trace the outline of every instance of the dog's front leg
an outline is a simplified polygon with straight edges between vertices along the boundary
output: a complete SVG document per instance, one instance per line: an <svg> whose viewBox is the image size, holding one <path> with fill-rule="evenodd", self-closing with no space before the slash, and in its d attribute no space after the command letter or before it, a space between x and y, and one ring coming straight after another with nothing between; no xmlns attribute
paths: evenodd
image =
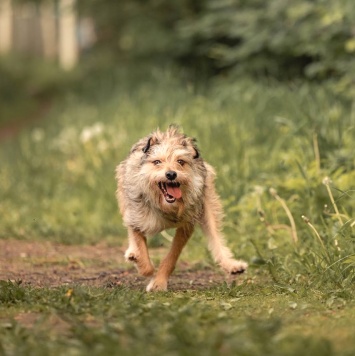
<svg viewBox="0 0 355 356"><path fill-rule="evenodd" d="M202 221L201 223L201 227L204 233L208 238L208 247L211 252L213 259L227 272L231 274L236 274L243 273L247 268L247 263L243 261L234 259L232 253L225 243L223 235L221 232L222 218L223 215L221 202L213 186L212 182L208 182L207 186L208 194L206 194Z"/></svg>
<svg viewBox="0 0 355 356"><path fill-rule="evenodd" d="M192 234L193 230L192 224L187 226L181 227L176 230L176 233L172 243L171 248L167 255L163 260L160 265L157 272L156 276L151 280L146 289L148 291L162 291L167 290L168 279L171 274L174 270L178 259L184 247Z"/></svg>
<svg viewBox="0 0 355 356"><path fill-rule="evenodd" d="M151 262L149 256L147 246L147 241L145 236L139 231L129 227L128 229L128 233L129 247L125 253L125 257L127 261L131 261L135 263L138 270L141 275L146 276L151 276L154 272L154 267Z"/></svg>

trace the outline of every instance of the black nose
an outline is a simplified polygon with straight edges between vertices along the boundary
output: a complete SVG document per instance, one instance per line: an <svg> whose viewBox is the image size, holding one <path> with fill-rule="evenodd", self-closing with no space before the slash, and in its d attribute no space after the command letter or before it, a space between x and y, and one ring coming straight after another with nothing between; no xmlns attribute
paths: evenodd
<svg viewBox="0 0 355 356"><path fill-rule="evenodd" d="M175 180L177 176L177 173L174 171L167 171L166 174L166 178L172 181L173 180Z"/></svg>

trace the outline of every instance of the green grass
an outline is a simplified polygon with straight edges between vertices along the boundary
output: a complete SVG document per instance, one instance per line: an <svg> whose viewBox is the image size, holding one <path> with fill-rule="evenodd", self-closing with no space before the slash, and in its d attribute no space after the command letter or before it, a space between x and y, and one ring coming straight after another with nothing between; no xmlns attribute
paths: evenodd
<svg viewBox="0 0 355 356"><path fill-rule="evenodd" d="M3 307L0 322L0 350L7 355L27 355L68 354L83 355L89 352L96 355L124 355L128 354L149 355L163 354L172 355L214 355L218 354L235 355L351 355L354 350L353 334L355 306L353 302L340 297L332 299L329 295L315 294L306 296L261 283L225 286L198 292L188 291L148 294L123 288L105 289L74 286L51 289L39 289L23 288L15 284L3 283L1 288L10 290L7 295L2 292L0 297Z"/></svg>
<svg viewBox="0 0 355 356"><path fill-rule="evenodd" d="M72 92L56 103L45 119L24 131L14 140L1 143L0 150L0 237L82 244L95 243L103 240L110 244L126 245L125 233L115 199L114 168L125 157L134 142L159 126L163 129L171 123L180 124L186 133L197 138L204 158L215 167L218 175L217 185L225 210L225 236L236 255L250 261L249 277L258 276L253 283L240 286L224 286L204 291L170 292L151 295L124 288L105 289L74 286L50 289L34 289L2 281L0 288L0 352L11 355L32 354L138 354L191 355L195 354L262 355L352 355L355 350L351 332L354 326L354 306L355 250L354 246L355 118L354 104L332 94L330 89L308 84L257 83L246 78L230 85L216 81L207 89L196 88L182 73L168 69L152 69L146 72L132 73L128 70L112 70L108 75L88 77L76 93ZM197 231L182 256L182 260L211 262L201 233ZM26 311L34 318L29 329L16 319ZM326 176L333 181L328 185L336 203L333 207L327 186L322 182ZM53 320L60 320L59 326L47 331ZM296 234L298 241L295 245L292 239Z"/></svg>

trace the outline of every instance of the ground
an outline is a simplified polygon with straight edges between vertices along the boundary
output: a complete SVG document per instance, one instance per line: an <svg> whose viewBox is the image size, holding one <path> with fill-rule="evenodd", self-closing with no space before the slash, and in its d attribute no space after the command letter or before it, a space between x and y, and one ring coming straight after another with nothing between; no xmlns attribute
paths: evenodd
<svg viewBox="0 0 355 356"><path fill-rule="evenodd" d="M140 276L132 265L124 262L124 248L109 246L103 243L91 246L85 245L66 245L48 242L41 242L14 240L9 240L0 240L0 280L9 280L16 281L21 280L23 285L28 285L36 287L54 287L62 285L76 284L103 287L125 286L143 290L148 280ZM200 290L220 284L233 277L227 277L221 270L203 267L197 268L185 262L180 262L169 283L169 290ZM163 255L165 250L159 249L153 249L153 255Z"/></svg>

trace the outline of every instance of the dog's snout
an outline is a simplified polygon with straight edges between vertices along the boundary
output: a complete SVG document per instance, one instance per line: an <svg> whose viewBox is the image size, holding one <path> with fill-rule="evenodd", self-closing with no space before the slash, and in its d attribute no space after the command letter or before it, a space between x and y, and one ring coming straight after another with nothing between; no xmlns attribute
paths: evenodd
<svg viewBox="0 0 355 356"><path fill-rule="evenodd" d="M173 181L171 180L175 180L177 176L177 173L174 171L167 171L166 174L165 173L167 179Z"/></svg>

